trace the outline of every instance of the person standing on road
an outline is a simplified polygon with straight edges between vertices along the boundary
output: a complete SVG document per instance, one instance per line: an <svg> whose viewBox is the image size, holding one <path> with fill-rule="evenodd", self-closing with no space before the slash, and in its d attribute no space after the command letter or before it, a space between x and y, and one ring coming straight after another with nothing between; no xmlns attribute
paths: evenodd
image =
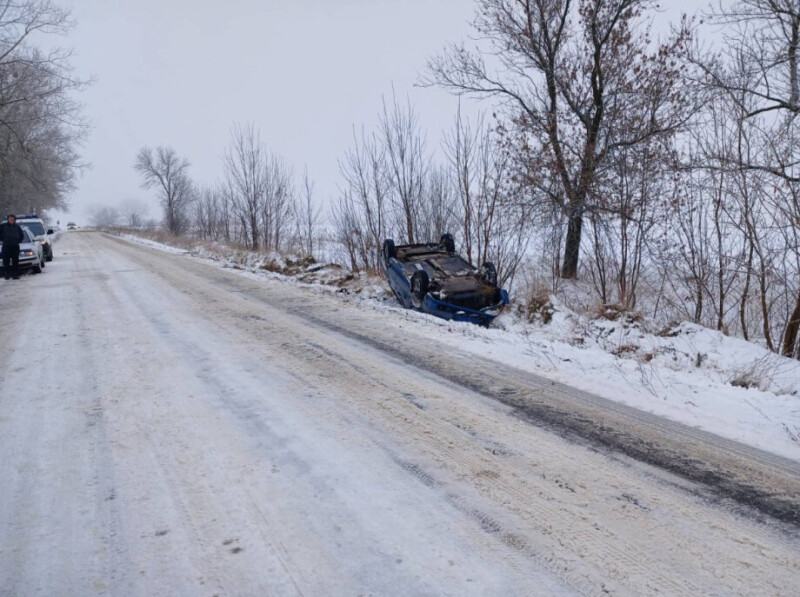
<svg viewBox="0 0 800 597"><path fill-rule="evenodd" d="M7 223L0 224L0 243L2 243L2 258L5 280L9 280L11 276L15 280L19 279L19 265L20 245L24 240L24 234L22 229L16 222L16 217L10 214L7 218Z"/></svg>

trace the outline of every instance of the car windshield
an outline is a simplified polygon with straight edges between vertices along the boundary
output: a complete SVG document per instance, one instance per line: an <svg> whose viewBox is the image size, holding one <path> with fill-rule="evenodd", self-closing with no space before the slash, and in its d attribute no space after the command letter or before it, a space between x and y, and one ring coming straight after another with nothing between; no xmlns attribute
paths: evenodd
<svg viewBox="0 0 800 597"><path fill-rule="evenodd" d="M22 222L21 226L28 228L31 233L35 236L45 235L44 225L40 222Z"/></svg>

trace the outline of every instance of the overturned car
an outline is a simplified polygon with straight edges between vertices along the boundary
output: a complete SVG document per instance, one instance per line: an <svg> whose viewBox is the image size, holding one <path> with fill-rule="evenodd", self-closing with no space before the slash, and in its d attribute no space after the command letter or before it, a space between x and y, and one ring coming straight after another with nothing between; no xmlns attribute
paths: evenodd
<svg viewBox="0 0 800 597"><path fill-rule="evenodd" d="M446 319L489 325L499 312L500 308L508 303L508 295L506 291L498 287L497 271L492 263L488 262L477 268L456 253L453 235L443 234L439 243L396 245L392 239L385 239L383 246L383 266L392 291L404 307L421 311Z"/></svg>

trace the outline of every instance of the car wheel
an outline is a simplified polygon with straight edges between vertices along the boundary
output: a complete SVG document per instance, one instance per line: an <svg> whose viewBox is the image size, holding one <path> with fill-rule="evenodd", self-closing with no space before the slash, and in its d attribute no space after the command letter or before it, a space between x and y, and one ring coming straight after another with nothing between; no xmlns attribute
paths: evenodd
<svg viewBox="0 0 800 597"><path fill-rule="evenodd" d="M40 262L35 266L34 265L33 272L34 274L38 274L42 273L43 269L44 266L42 261L38 261Z"/></svg>
<svg viewBox="0 0 800 597"><path fill-rule="evenodd" d="M387 266L391 258L396 258L396 247L393 239L385 239L383 245L383 255L385 262Z"/></svg>
<svg viewBox="0 0 800 597"><path fill-rule="evenodd" d="M455 253L455 243L453 235L448 233L446 233L441 236L440 242L440 246L445 249L449 253Z"/></svg>
<svg viewBox="0 0 800 597"><path fill-rule="evenodd" d="M423 270L418 270L412 275L411 282L411 302L415 309L421 309L429 289L429 275Z"/></svg>
<svg viewBox="0 0 800 597"><path fill-rule="evenodd" d="M496 287L498 284L498 277L495 265L491 262L485 262L481 269L481 277L485 283L491 286Z"/></svg>

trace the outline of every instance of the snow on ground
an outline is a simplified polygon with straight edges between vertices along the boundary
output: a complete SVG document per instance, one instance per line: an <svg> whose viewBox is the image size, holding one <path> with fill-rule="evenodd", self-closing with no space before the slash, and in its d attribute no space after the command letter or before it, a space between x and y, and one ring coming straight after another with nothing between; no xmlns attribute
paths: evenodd
<svg viewBox="0 0 800 597"><path fill-rule="evenodd" d="M649 330L647 324L616 313L594 319L571 311L550 297L532 317L525 316L521 307L513 306L488 329L471 324L445 321L431 316L401 309L380 277L363 274L356 276L337 265L301 262L278 256L236 250L217 244L189 244L179 248L132 235L122 237L164 252L179 253L240 271L253 279L265 276L317 292L329 293L374 311L388 326L413 328L416 333L589 392L795 460L800 460L800 362L778 356L752 343L689 323L662 330Z"/></svg>
<svg viewBox="0 0 800 597"><path fill-rule="evenodd" d="M186 254L190 252L188 250L157 242L143 237L139 237L131 235L123 235L123 237L129 240L132 240L140 244L165 252L173 254Z"/></svg>

